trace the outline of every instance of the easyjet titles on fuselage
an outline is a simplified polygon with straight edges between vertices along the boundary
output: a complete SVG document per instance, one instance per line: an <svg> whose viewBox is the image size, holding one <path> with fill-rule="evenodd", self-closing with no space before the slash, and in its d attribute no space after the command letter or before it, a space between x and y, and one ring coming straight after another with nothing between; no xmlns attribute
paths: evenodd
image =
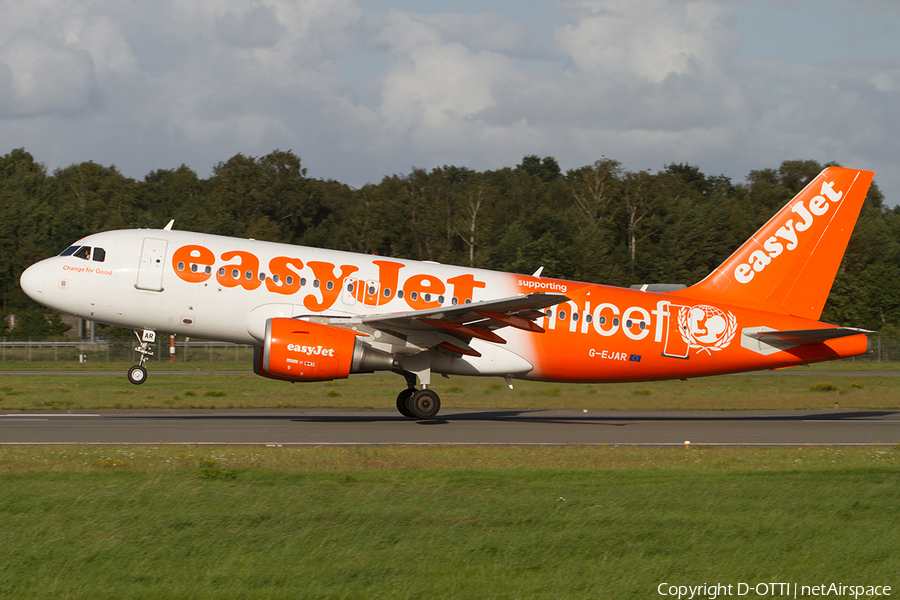
<svg viewBox="0 0 900 600"><path fill-rule="evenodd" d="M371 260L377 271L376 279L363 281L351 277L360 271L359 265L337 265L331 262L280 256L270 259L267 273L260 270L261 260L249 251L234 250L221 253L217 260L215 253L207 247L198 245L183 245L173 252L171 263L176 275L187 283L205 283L214 278L222 287L255 290L264 286L268 291L287 296L298 294L310 285L319 293L308 293L302 298L303 306L314 312L324 312L334 306L342 292L351 294L355 301L373 307L386 305L395 299L400 299L412 309L417 310L443 307L449 298L452 305L470 303L473 299L474 290L485 288L487 283L468 273L442 279L436 275L419 273L403 278L404 263L381 259ZM589 300L573 301L558 306L542 320L546 328L584 334L592 332L607 338L620 332L633 341L641 340L651 335L655 343L663 340L664 317L668 317L671 301L657 300L655 308L632 306L624 308L607 301L593 306ZM562 290L567 288L566 282L547 281L541 283L537 278L519 276L515 282L523 292L538 289ZM312 283L302 272L306 267L312 271Z"/></svg>
<svg viewBox="0 0 900 600"><path fill-rule="evenodd" d="M375 280L359 280L350 277L361 270L358 265L337 265L331 262L312 260L304 262L301 258L282 256L274 257L268 263L268 272L262 271L260 259L251 252L236 250L223 252L217 259L213 251L201 245L184 245L174 251L171 263L175 273L181 280L190 283L205 283L214 277L217 283L226 288L242 288L249 291L257 289L264 285L269 292L289 296L297 294L310 283L318 293L307 293L301 303L312 312L322 312L331 308L351 281L351 290L346 290L356 301L369 306L384 306L396 298L402 300L413 310L440 308L449 299L452 305L472 302L475 289L486 287L486 283L467 273L444 279L431 274L418 273L401 280L401 273L406 264L390 260L371 260L377 270ZM306 267L313 273L311 283L302 272Z"/></svg>

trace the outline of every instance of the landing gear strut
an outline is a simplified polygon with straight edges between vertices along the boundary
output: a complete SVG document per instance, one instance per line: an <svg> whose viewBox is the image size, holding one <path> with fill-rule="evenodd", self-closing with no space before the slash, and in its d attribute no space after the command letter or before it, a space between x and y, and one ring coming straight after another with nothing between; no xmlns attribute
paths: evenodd
<svg viewBox="0 0 900 600"><path fill-rule="evenodd" d="M139 364L131 367L128 371L127 376L130 383L137 385L144 383L148 376L147 370L144 365L154 353L151 349L151 344L155 342L156 338L155 331L149 330L143 330L141 335L136 331L134 332L140 343L135 349L141 356Z"/></svg>
<svg viewBox="0 0 900 600"><path fill-rule="evenodd" d="M421 389L416 389L416 378L414 374L410 373L403 373L408 385L407 389L401 391L397 398L397 409L404 417L425 420L434 418L440 410L440 400L438 394L432 390L424 387Z"/></svg>

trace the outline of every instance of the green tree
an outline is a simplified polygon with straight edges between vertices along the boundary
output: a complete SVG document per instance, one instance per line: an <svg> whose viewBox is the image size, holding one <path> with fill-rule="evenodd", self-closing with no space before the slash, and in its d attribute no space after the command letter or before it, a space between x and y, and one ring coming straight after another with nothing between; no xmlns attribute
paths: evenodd
<svg viewBox="0 0 900 600"><path fill-rule="evenodd" d="M0 254L0 292L4 309L18 309L33 305L19 288L18 282L22 271L28 266L61 250L55 246L51 238L56 217L52 204L52 186L42 165L35 162L32 156L23 149L17 149L0 158L0 238L3 242L4 251Z"/></svg>
<svg viewBox="0 0 900 600"><path fill-rule="evenodd" d="M558 163L554 157L545 157L542 159L536 155L526 155L516 169L522 170L532 176L537 178L546 183L551 181L560 176L561 172Z"/></svg>
<svg viewBox="0 0 900 600"><path fill-rule="evenodd" d="M30 340L37 341L60 337L71 328L62 322L58 313L45 313L44 307L36 307L30 309L17 311L15 327L4 334L14 340Z"/></svg>

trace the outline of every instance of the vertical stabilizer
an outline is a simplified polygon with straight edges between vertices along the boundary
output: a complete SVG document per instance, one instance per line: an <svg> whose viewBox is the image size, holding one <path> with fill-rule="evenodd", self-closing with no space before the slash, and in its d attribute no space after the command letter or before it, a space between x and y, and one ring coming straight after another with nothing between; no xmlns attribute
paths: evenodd
<svg viewBox="0 0 900 600"><path fill-rule="evenodd" d="M873 176L872 172L830 166L821 173L731 256L700 283L674 293L679 296L763 309L817 320L820 316Z"/></svg>

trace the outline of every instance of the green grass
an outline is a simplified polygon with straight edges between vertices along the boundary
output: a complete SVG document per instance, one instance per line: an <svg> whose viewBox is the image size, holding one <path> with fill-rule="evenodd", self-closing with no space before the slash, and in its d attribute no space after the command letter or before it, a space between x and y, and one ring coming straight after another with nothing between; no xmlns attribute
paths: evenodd
<svg viewBox="0 0 900 600"><path fill-rule="evenodd" d="M790 581L808 584L848 582L898 586L900 577L900 450L886 448L741 450L729 449L533 448L222 448L209 452L197 448L73 447L34 448L0 447L0 598L652 598L659 583Z"/></svg>
<svg viewBox="0 0 900 600"><path fill-rule="evenodd" d="M684 381L650 382L627 384L568 384L516 381L512 391L496 378L453 377L449 379L435 378L432 386L440 394L443 408L582 409L587 410L632 409L823 409L836 407L890 409L900 408L900 377L867 375L863 372L848 377L830 374L779 372L757 375L721 376ZM292 384L265 379L251 374L151 373L148 382L138 387L127 383L124 372L120 375L20 375L0 374L0 410L47 410L155 408L370 408L393 409L397 393L405 386L402 377L394 375L357 375L345 380L326 382Z"/></svg>

